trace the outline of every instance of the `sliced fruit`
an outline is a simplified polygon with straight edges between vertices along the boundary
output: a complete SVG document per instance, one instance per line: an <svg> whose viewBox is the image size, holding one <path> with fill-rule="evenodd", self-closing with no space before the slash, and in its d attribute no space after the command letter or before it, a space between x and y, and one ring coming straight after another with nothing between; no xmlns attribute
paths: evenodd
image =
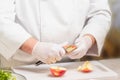
<svg viewBox="0 0 120 80"><path fill-rule="evenodd" d="M63 67L54 66L50 68L50 72L51 72L53 76L58 77L63 76L65 73L67 69Z"/></svg>
<svg viewBox="0 0 120 80"><path fill-rule="evenodd" d="M77 48L77 46L73 45L67 45L65 46L64 47L65 51L66 49L66 53L70 53L71 52Z"/></svg>
<svg viewBox="0 0 120 80"><path fill-rule="evenodd" d="M92 65L91 65L89 61L86 61L86 63L85 61L83 65L78 67L77 69L78 71L87 72L85 73L93 71Z"/></svg>

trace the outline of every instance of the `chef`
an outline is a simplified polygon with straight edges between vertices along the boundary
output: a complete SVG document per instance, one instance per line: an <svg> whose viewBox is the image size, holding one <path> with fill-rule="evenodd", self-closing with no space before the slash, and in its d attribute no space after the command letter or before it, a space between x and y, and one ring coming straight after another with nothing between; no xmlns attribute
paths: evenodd
<svg viewBox="0 0 120 80"><path fill-rule="evenodd" d="M55 63L55 62L67 60L67 58L70 59L74 60L75 59L79 59L85 55L98 56L100 55L104 42L106 36L110 28L111 20L111 13L109 7L108 0L0 0L0 45L1 65L4 67L8 67L22 65L31 64L40 61L47 64ZM66 54L65 48L63 47L70 44L74 44L78 48L68 54Z"/></svg>

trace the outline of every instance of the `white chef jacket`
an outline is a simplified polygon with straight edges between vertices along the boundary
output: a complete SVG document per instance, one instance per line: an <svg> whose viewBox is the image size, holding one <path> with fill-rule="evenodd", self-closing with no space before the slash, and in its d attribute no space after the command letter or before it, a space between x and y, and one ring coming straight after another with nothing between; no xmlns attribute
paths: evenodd
<svg viewBox="0 0 120 80"><path fill-rule="evenodd" d="M9 66L25 64L26 64L37 61L31 55L24 52L19 49L22 44L29 38L32 36L42 42L47 42L62 43L67 41L70 43L74 43L75 39L79 36L81 36L85 34L90 34L94 36L96 40L96 44L88 51L87 55L100 55L100 54L106 35L110 28L111 18L111 14L108 3L108 0L0 0L0 47L1 61L2 62L7 66L9 62Z"/></svg>

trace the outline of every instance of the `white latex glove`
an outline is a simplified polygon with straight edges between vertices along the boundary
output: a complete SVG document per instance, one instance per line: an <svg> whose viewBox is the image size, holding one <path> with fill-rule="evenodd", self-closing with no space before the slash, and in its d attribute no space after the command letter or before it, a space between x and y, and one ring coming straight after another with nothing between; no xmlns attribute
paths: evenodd
<svg viewBox="0 0 120 80"><path fill-rule="evenodd" d="M92 41L90 37L89 36L86 36L78 38L75 42L75 44L77 47L77 49L76 49L72 52L68 54L68 58L69 57L72 59L78 59L84 56L90 48L92 45Z"/></svg>
<svg viewBox="0 0 120 80"><path fill-rule="evenodd" d="M33 49L32 54L35 58L43 62L44 63L49 64L57 62L55 61L60 61L63 56L65 55L65 51L63 47L63 46L67 44L67 43L62 44L60 45L52 43L41 42L37 42L37 43Z"/></svg>

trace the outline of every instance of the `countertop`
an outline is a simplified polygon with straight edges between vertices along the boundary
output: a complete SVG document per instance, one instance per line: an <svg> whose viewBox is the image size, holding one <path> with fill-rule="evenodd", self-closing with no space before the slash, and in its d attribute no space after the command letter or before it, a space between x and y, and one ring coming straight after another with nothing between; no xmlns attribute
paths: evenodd
<svg viewBox="0 0 120 80"><path fill-rule="evenodd" d="M92 62L96 61L107 67L106 68L108 68L116 73L117 73L117 76L114 76L113 77L111 76L111 77L102 77L102 78L99 77L99 78L97 77L98 76L98 73L96 73L94 71L95 75L94 76L96 75L96 78L93 79L90 78L90 79L82 79L82 80L120 80L120 58L117 58L117 59L104 59L104 60L95 60ZM20 74L25 75L27 78L32 80L30 77L32 76L26 75L25 73L26 73L26 71L22 71L22 73ZM39 70L41 71L40 69L42 69L43 70L43 67L46 69L47 67L45 64L44 66L38 66ZM57 78L58 80L66 80L66 79L69 79L70 80L71 79L71 80L75 79L76 77L75 78L71 77L70 79L66 77L65 79L62 79L62 78L59 79ZM103 73L99 74L99 76L103 76L106 75L106 74ZM45 75L44 75L44 73L42 74L41 75L39 74L39 76L45 76L46 77L46 72ZM34 71L35 71L36 68L34 68L34 66L31 65ZM18 69L18 72L21 72L21 71L19 71L19 69ZM69 63L65 63L66 64L68 65ZM62 65L64 65L64 63L62 63ZM29 67L28 68L31 68L28 64ZM57 65L56 63L55 65ZM74 71L73 73L75 73ZM22 74L23 72L24 74ZM78 76L80 76L79 74ZM41 78L39 77L39 79ZM71 79L71 78L73 78L73 79ZM48 78L47 80L49 80ZM80 78L79 80L81 80ZM75 65L74 65L75 68ZM53 79L56 80L56 79ZM38 69L37 70L38 71ZM69 74L69 75L71 75ZM112 74L112 75L114 75ZM88 76L86 75L88 77ZM84 77L82 76L82 77ZM71 63L70 63L71 64ZM76 63L75 63L76 64ZM60 64L61 65L61 64ZM21 69L21 68L20 68ZM24 69L23 70L24 70ZM69 71L70 72L70 71ZM39 73L39 72L38 72ZM34 74L34 73L33 73ZM37 73L36 73L37 74ZM67 74L68 74L68 73ZM81 74L82 75L82 74ZM74 75L75 76L75 75ZM90 76L90 75L89 75ZM29 77L29 78L28 77ZM37 78L36 78L37 79ZM46 80L46 79L45 79Z"/></svg>
<svg viewBox="0 0 120 80"><path fill-rule="evenodd" d="M99 62L106 66L106 67L110 68L112 70L118 74L118 79L107 79L107 80L120 80L120 58L117 58L117 59L104 59L104 60L99 60ZM100 80L104 80L104 79L100 79ZM99 80L99 79L98 79Z"/></svg>
<svg viewBox="0 0 120 80"><path fill-rule="evenodd" d="M118 75L117 79L111 78L106 78L108 79L103 78L99 79L87 79L90 80L120 80L120 58L116 58L114 59L109 59L97 60L98 62L102 63L102 64L110 69L118 74Z"/></svg>

